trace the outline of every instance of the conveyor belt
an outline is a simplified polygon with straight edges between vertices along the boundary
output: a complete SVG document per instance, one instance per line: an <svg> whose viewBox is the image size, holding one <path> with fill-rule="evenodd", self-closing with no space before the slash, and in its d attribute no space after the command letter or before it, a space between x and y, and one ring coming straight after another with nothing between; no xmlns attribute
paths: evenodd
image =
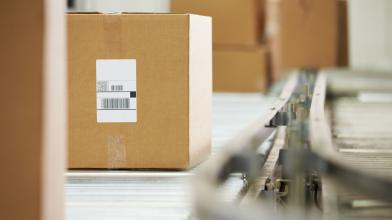
<svg viewBox="0 0 392 220"><path fill-rule="evenodd" d="M319 74L313 70L304 70L293 74L289 79L276 103L264 117L236 136L228 145L227 150L201 171L195 189L197 193L195 206L199 217L206 220L255 219L392 219L392 195L391 191L392 183L392 153L391 149L392 131L390 127L392 120L390 113L392 109L391 95L392 91L392 77L388 75L357 73L337 70L323 71ZM252 196L246 196L246 202L238 204L223 204L219 196L214 193L232 172L245 172L251 191L258 192L267 197L253 197L253 201L247 199ZM281 127L285 127L285 137L281 137L283 143L276 172L271 173L270 165L276 166L276 160L269 162L270 157L277 154L273 144L266 152L259 152L260 145L268 141L267 136ZM269 187L265 187L265 175L274 175L275 181L270 181ZM276 208L274 202L280 203L282 208Z"/></svg>
<svg viewBox="0 0 392 220"><path fill-rule="evenodd" d="M275 135L271 139L272 144L270 152L260 172L262 174L256 178L253 184L250 185L248 190L245 196L242 200L242 204L250 203L257 199L260 195L260 192L267 189L273 183L276 169L278 165L279 155L280 150L283 149L285 142L285 135L286 135L284 127L280 127L277 131Z"/></svg>
<svg viewBox="0 0 392 220"><path fill-rule="evenodd" d="M392 176L392 114L392 102L362 102L355 98L345 98L334 101L333 108L333 124L332 129L334 138L333 140L338 150L343 156L345 160L349 160L353 166L359 166L369 171L378 173L383 176Z"/></svg>
<svg viewBox="0 0 392 220"><path fill-rule="evenodd" d="M189 189L193 171L177 172L173 171L73 171L67 173L66 194L66 220L91 220L109 219L113 220L122 219L166 219L170 220L179 219L188 219L191 214L192 197ZM218 94L213 96L213 127L212 154L220 153L222 144L265 112L266 108L270 105L271 99L258 94ZM241 175L233 175L223 188L224 199L230 201L234 200L244 185Z"/></svg>
<svg viewBox="0 0 392 220"><path fill-rule="evenodd" d="M352 166L367 172L387 178L392 176L392 131L391 127L392 123L392 99L391 101L392 94L373 94L364 99L363 96L344 98L339 98L333 101L331 109L333 142L336 149L341 155L343 160ZM342 219L392 219L392 204L374 200L359 192L346 187L332 185L328 193L333 194L336 207L341 207L336 210L337 218ZM327 181L326 184L332 184Z"/></svg>

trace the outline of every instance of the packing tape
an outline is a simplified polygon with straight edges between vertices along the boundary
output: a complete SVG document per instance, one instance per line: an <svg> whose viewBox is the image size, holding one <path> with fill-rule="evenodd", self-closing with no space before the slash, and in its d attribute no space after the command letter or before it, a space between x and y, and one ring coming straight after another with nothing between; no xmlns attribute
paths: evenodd
<svg viewBox="0 0 392 220"><path fill-rule="evenodd" d="M122 50L121 44L122 40L122 22L121 17L116 14L106 14L103 18L104 29L103 34L104 46L104 53L106 57L101 58L108 59L117 59L121 58ZM127 163L125 139L123 135L117 135L115 136L108 136L107 141L107 168L112 169L125 168Z"/></svg>
<svg viewBox="0 0 392 220"><path fill-rule="evenodd" d="M108 57L104 57L102 58L109 59L119 59L122 51L121 43L122 41L122 17L115 14L105 14L103 17L103 24L104 30L103 29L104 50L104 54Z"/></svg>
<svg viewBox="0 0 392 220"><path fill-rule="evenodd" d="M127 159L127 155L125 143L124 138L125 137L121 135L119 136L108 136L107 143L107 166L109 169L124 168L126 167Z"/></svg>

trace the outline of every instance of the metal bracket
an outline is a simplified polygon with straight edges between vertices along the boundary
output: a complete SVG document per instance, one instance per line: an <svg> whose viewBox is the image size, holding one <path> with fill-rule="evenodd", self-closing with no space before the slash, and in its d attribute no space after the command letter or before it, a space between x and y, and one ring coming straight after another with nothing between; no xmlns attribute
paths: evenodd
<svg viewBox="0 0 392 220"><path fill-rule="evenodd" d="M285 104L274 116L269 122L266 126L267 127L287 126L289 122L290 121L296 118L296 114L297 104L293 101L291 100L290 102Z"/></svg>

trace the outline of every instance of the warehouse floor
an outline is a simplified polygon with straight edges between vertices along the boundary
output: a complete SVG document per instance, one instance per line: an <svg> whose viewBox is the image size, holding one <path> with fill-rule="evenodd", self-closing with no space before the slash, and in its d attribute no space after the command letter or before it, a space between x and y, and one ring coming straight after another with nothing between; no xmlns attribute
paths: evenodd
<svg viewBox="0 0 392 220"><path fill-rule="evenodd" d="M66 196L66 220L90 220L110 219L114 220L125 219L158 219L162 220L187 219L191 216L191 198L190 180L194 170L178 172L174 171L72 171L67 173L67 182L65 186ZM222 144L263 113L274 99L258 94L215 93L213 99L213 128L212 155L222 150ZM225 187L223 194L228 201L233 200L244 184L239 176L233 176Z"/></svg>

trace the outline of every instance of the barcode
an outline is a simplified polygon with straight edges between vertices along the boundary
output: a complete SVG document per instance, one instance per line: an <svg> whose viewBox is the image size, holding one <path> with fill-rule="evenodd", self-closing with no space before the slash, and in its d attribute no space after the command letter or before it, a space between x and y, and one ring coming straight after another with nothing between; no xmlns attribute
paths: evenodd
<svg viewBox="0 0 392 220"><path fill-rule="evenodd" d="M123 85L111 85L111 91L123 91Z"/></svg>
<svg viewBox="0 0 392 220"><path fill-rule="evenodd" d="M130 99L128 98L103 98L101 101L101 108L104 109L130 109Z"/></svg>
<svg viewBox="0 0 392 220"><path fill-rule="evenodd" d="M100 92L108 91L108 82L106 81L97 81L96 85L96 89L99 93Z"/></svg>

